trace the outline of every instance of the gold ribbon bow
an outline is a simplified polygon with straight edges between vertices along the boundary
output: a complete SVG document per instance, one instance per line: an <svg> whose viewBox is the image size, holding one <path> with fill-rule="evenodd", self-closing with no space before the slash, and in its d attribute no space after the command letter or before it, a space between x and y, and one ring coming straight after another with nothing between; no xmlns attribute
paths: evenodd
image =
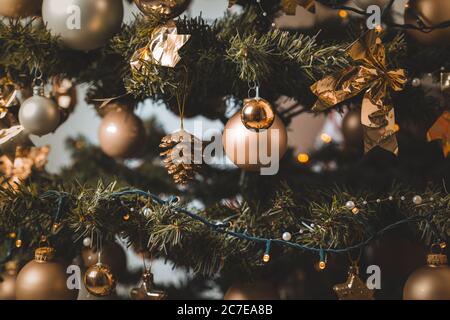
<svg viewBox="0 0 450 320"><path fill-rule="evenodd" d="M441 140L442 144L442 149L445 157L447 157L450 151L450 111L444 111L444 113L440 116L427 133L427 141Z"/></svg>
<svg viewBox="0 0 450 320"><path fill-rule="evenodd" d="M348 68L335 75L327 76L311 86L311 90L319 99L312 109L316 111L322 111L353 97L365 91L362 107L361 119L364 129L364 140L366 153L377 145L397 155L398 147L395 135L395 116L390 94L390 90L398 91L402 90L407 80L404 69L392 70L387 70L385 48L376 30L371 30L349 48L347 53L354 61L358 62L358 66Z"/></svg>
<svg viewBox="0 0 450 320"><path fill-rule="evenodd" d="M148 45L136 51L133 55L130 62L132 69L140 71L144 65L145 62L149 62L157 64L161 66L174 68L181 59L181 58L178 52L187 42L191 36L187 34L179 35L177 31L177 28L173 22L157 28L152 32Z"/></svg>

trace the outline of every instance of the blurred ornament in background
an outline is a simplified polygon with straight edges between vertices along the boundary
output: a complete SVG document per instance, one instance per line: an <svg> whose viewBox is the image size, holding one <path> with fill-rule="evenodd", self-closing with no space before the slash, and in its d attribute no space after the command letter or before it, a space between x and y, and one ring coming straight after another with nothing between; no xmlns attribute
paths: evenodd
<svg viewBox="0 0 450 320"><path fill-rule="evenodd" d="M152 273L147 269L143 274L140 283L139 287L131 289L130 296L132 300L163 300L167 298L167 294L163 291L154 289L154 278Z"/></svg>
<svg viewBox="0 0 450 320"><path fill-rule="evenodd" d="M258 171L262 168L269 167L275 161L281 160L287 150L287 132L284 124L279 117L275 117L273 124L269 129L256 132L245 127L242 121L240 111L230 118L225 127L223 137L223 144L225 152L229 159L237 166L241 169L247 171ZM262 159L266 157L270 160L270 164L264 163L266 159ZM272 151L276 153L276 155L272 154Z"/></svg>
<svg viewBox="0 0 450 320"><path fill-rule="evenodd" d="M277 287L268 280L261 280L256 282L244 284L236 284L232 285L224 295L224 299L229 301L236 300L236 301L241 300L280 300L279 292Z"/></svg>
<svg viewBox="0 0 450 320"><path fill-rule="evenodd" d="M124 12L123 4L122 0L43 0L42 13L43 20L53 36L58 36L62 43L71 48L77 50L87 51L99 48L105 45L121 28Z"/></svg>
<svg viewBox="0 0 450 320"><path fill-rule="evenodd" d="M350 149L357 150L363 150L364 146L364 131L363 126L361 122L361 111L358 109L352 109L347 112L343 119L342 124L342 132L344 139L345 146Z"/></svg>
<svg viewBox="0 0 450 320"><path fill-rule="evenodd" d="M134 157L139 153L140 149L145 143L146 133L144 125L141 119L134 114L130 107L122 104L114 103L114 109L108 112L102 120L99 130L99 136L100 146L103 152L110 157L123 159Z"/></svg>
<svg viewBox="0 0 450 320"><path fill-rule="evenodd" d="M18 116L20 124L22 125L27 133L39 136L43 136L53 132L57 129L60 124L61 115L57 104L51 99L44 96L44 89L42 85L38 85L33 88L33 96L25 100L20 107Z"/></svg>
<svg viewBox="0 0 450 320"><path fill-rule="evenodd" d="M426 27L431 27L450 20L450 1L434 0L409 0L406 6L405 15L405 23L413 25L417 27L425 26ZM431 45L444 46L450 44L450 27L440 29L436 29L429 32L422 32L418 30L408 29L407 31L418 43L426 45Z"/></svg>
<svg viewBox="0 0 450 320"><path fill-rule="evenodd" d="M447 256L443 254L438 254L430 253L427 258L427 265L413 272L409 277L404 287L403 294L403 300L450 300L450 268L447 260Z"/></svg>
<svg viewBox="0 0 450 320"><path fill-rule="evenodd" d="M445 157L447 157L450 151L450 111L444 111L444 112L427 132L427 141L441 140L442 148Z"/></svg>
<svg viewBox="0 0 450 320"><path fill-rule="evenodd" d="M16 281L18 269L17 261L10 261L5 264L5 269L0 275L0 300L16 300Z"/></svg>
<svg viewBox="0 0 450 320"><path fill-rule="evenodd" d="M389 0L352 0L358 7L364 10L365 10L371 5L376 5L380 7L382 10L389 2Z"/></svg>
<svg viewBox="0 0 450 320"><path fill-rule="evenodd" d="M0 16L3 16L11 18L20 18L37 15L41 12L42 0L0 0Z"/></svg>
<svg viewBox="0 0 450 320"><path fill-rule="evenodd" d="M83 279L87 291L95 296L102 296L100 297L109 296L114 294L116 285L116 280L109 266L105 264L101 263L97 263L87 269Z"/></svg>
<svg viewBox="0 0 450 320"><path fill-rule="evenodd" d="M191 0L134 0L136 5L143 14L148 16L157 15L163 15L167 19L172 19L177 17L183 13L187 9L191 3Z"/></svg>
<svg viewBox="0 0 450 320"><path fill-rule="evenodd" d="M101 256L101 261L109 266L116 277L120 278L126 273L127 269L127 260L126 253L122 246L115 242L107 242L102 245ZM82 249L81 254L84 266L88 268L98 263L98 250L93 247L86 247Z"/></svg>
<svg viewBox="0 0 450 320"><path fill-rule="evenodd" d="M35 258L24 266L17 275L16 286L16 296L17 300L75 300L78 294L78 290L68 288L67 283L69 274L66 273L66 267L61 263L54 261L55 249L51 247L41 247L35 250Z"/></svg>
<svg viewBox="0 0 450 320"><path fill-rule="evenodd" d="M241 119L244 125L247 129L260 130L265 129L269 129L272 125L275 119L275 114L272 107L269 102L261 98L258 97L250 99L244 99L244 105L241 112Z"/></svg>

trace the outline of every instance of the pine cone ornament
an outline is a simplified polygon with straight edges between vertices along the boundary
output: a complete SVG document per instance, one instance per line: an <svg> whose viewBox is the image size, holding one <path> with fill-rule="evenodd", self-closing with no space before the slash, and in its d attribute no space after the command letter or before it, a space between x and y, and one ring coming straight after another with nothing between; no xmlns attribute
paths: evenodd
<svg viewBox="0 0 450 320"><path fill-rule="evenodd" d="M184 185L194 178L200 167L200 163L202 162L202 141L183 129L181 129L175 133L165 136L161 141L160 146L164 151L159 154L165 159L163 161L168 172L173 178L176 184Z"/></svg>

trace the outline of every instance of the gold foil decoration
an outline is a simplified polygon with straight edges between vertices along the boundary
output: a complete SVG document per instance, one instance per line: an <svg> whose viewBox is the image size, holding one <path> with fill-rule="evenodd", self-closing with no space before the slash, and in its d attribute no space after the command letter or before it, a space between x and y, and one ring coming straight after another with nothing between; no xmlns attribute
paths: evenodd
<svg viewBox="0 0 450 320"><path fill-rule="evenodd" d="M450 111L445 111L432 126L427 133L427 140L430 141L438 140L442 140L442 149L445 157L447 157L450 151Z"/></svg>
<svg viewBox="0 0 450 320"><path fill-rule="evenodd" d="M315 0L282 0L282 4L283 12L287 15L295 15L297 6L300 6L309 11L314 13L315 11Z"/></svg>
<svg viewBox="0 0 450 320"><path fill-rule="evenodd" d="M173 22L157 28L151 34L149 43L145 47L138 50L133 54L130 63L133 70L141 71L146 62L149 63L153 63L161 66L174 68L181 59L181 58L178 52L187 42L191 36L187 34L181 35L178 34L177 28Z"/></svg>
<svg viewBox="0 0 450 320"><path fill-rule="evenodd" d="M47 163L48 155L51 149L47 146L42 147L34 147L30 148L18 147L16 149L16 154L14 160L12 160L5 155L0 157L0 169L1 177L0 182L3 187L11 186L15 188L23 181L27 179L31 175L33 170L43 170Z"/></svg>
<svg viewBox="0 0 450 320"><path fill-rule="evenodd" d="M17 125L10 128L4 129L0 129L0 145L4 144L4 143L8 142L15 137L21 133L24 129L21 125Z"/></svg>
<svg viewBox="0 0 450 320"><path fill-rule="evenodd" d="M360 279L359 274L359 270L358 266L354 265L349 268L348 275L346 282L334 286L333 289L338 297L339 300L374 300L373 290L369 289L365 283Z"/></svg>
<svg viewBox="0 0 450 320"><path fill-rule="evenodd" d="M385 48L376 30L369 30L362 38L357 41L348 49L347 53L358 65L344 70L336 74L327 76L312 85L311 90L319 99L313 107L313 111L323 111L359 94L365 92L362 105L361 120L364 130L365 153L378 146L397 155L398 147L395 132L395 116L390 94L390 90L401 91L407 81L404 69L388 70L386 64Z"/></svg>
<svg viewBox="0 0 450 320"><path fill-rule="evenodd" d="M10 107L14 106L18 104L17 96L18 90L16 90L14 84L9 80L5 78L1 79L0 80L0 119L4 118L8 112Z"/></svg>

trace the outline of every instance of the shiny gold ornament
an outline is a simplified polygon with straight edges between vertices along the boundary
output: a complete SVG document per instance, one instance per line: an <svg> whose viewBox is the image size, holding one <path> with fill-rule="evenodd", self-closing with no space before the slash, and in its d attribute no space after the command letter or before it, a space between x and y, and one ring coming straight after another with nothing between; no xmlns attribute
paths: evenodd
<svg viewBox="0 0 450 320"><path fill-rule="evenodd" d="M41 9L42 4L42 0L0 0L0 16L15 18L32 16L34 15L38 15Z"/></svg>
<svg viewBox="0 0 450 320"><path fill-rule="evenodd" d="M134 0L136 4L140 11L146 15L153 15L157 14L165 16L168 19L172 19L180 15L190 6L191 0Z"/></svg>
<svg viewBox="0 0 450 320"><path fill-rule="evenodd" d="M224 296L224 300L232 301L247 300L279 300L280 298L278 288L274 285L266 280L265 281L261 280L253 283L243 284L235 284L231 286Z"/></svg>
<svg viewBox="0 0 450 320"><path fill-rule="evenodd" d="M314 13L315 11L315 0L282 0L282 3L281 1L283 12L287 15L295 15L297 6L300 6L309 11Z"/></svg>
<svg viewBox="0 0 450 320"><path fill-rule="evenodd" d="M407 81L404 69L388 70L386 64L385 49L378 34L375 30L370 30L365 35L351 46L347 53L359 65L348 68L335 75L327 76L313 85L311 90L319 99L312 109L316 111L322 111L364 92L361 120L364 127L364 135L365 153L369 152L374 147L378 146L397 155L399 150L395 134L395 117L389 90L401 91Z"/></svg>
<svg viewBox="0 0 450 320"><path fill-rule="evenodd" d="M405 12L405 23L420 26L417 21L418 20L426 26L430 27L450 20L450 1L434 0L409 0ZM446 45L450 44L450 28L441 29L437 29L430 32L423 32L416 30L407 30L408 33L418 42L425 45Z"/></svg>
<svg viewBox="0 0 450 320"><path fill-rule="evenodd" d="M54 261L55 250L50 247L41 247L35 250L35 258L21 269L17 277L16 284L16 296L18 300L75 300L78 294L78 290L68 288L67 283L68 276L65 266L58 262Z"/></svg>
<svg viewBox="0 0 450 320"><path fill-rule="evenodd" d="M447 157L450 151L450 111L445 111L438 119L428 131L427 136L428 141L441 140L442 142L442 149L445 157Z"/></svg>
<svg viewBox="0 0 450 320"><path fill-rule="evenodd" d="M140 282L140 286L131 290L130 295L131 299L136 300L164 300L167 298L167 294L163 291L154 289L153 274L149 271L145 271L142 277Z"/></svg>
<svg viewBox="0 0 450 320"><path fill-rule="evenodd" d="M157 28L151 33L149 43L144 47L136 51L131 58L130 63L132 70L139 72L144 72L145 65L149 63L172 68L176 66L181 59L178 51L187 43L191 36L186 34L183 35L179 35L175 24L172 22Z"/></svg>
<svg viewBox="0 0 450 320"><path fill-rule="evenodd" d="M345 147L359 150L359 149L363 150L363 143L364 129L361 123L361 114L360 110L352 109L344 116L342 123L342 132L344 139Z"/></svg>
<svg viewBox="0 0 450 320"><path fill-rule="evenodd" d="M101 261L110 267L111 271L116 277L120 279L126 272L127 268L127 260L126 253L122 246L115 242L107 242L102 245L101 256ZM81 252L83 263L86 268L88 268L98 263L98 256L99 252L96 248L84 247Z"/></svg>
<svg viewBox="0 0 450 320"><path fill-rule="evenodd" d="M287 132L284 123L276 116L272 126L269 129L258 132L246 128L242 122L240 113L236 113L228 122L225 127L223 137L223 144L225 152L229 159L237 166L243 170L250 171L258 171L269 166L275 162L279 162L287 150Z"/></svg>
<svg viewBox="0 0 450 320"><path fill-rule="evenodd" d="M427 260L428 265L417 270L410 275L404 287L403 294L403 300L450 300L450 268L447 260L447 256L443 254L429 254Z"/></svg>
<svg viewBox="0 0 450 320"><path fill-rule="evenodd" d="M134 114L127 106L116 104L116 109L112 110L106 114L101 123L99 130L99 135L100 147L105 154L113 158L129 158L136 155L145 142L146 137L144 125L141 119Z"/></svg>
<svg viewBox="0 0 450 320"><path fill-rule="evenodd" d="M88 292L96 296L108 296L114 293L116 282L115 278L109 266L101 263L97 263L87 269L84 278L84 283L86 288Z"/></svg>
<svg viewBox="0 0 450 320"><path fill-rule="evenodd" d="M35 169L39 171L44 169L47 162L50 149L47 145L43 147L34 147L30 148L22 147L17 147L16 151L15 158L12 160L5 155L0 157L0 172L2 175L0 178L0 183L5 187L9 186L16 187L30 176Z"/></svg>
<svg viewBox="0 0 450 320"><path fill-rule="evenodd" d="M251 99L245 99L243 108L241 112L241 119L243 123L247 129L253 129L258 130L267 129L271 127L275 119L275 114L272 107L269 102L264 99L260 98L253 98Z"/></svg>
<svg viewBox="0 0 450 320"><path fill-rule="evenodd" d="M347 281L345 283L334 285L333 289L337 295L339 300L374 300L373 294L373 290L370 290L367 286L359 277L359 268L354 265L349 268Z"/></svg>
<svg viewBox="0 0 450 320"><path fill-rule="evenodd" d="M160 153L160 156L164 158L163 162L168 172L174 179L175 183L184 185L194 178L199 169L202 162L202 157L203 145L201 140L183 129L180 129L174 133L166 136L161 140L160 147L164 151Z"/></svg>
<svg viewBox="0 0 450 320"><path fill-rule="evenodd" d="M5 264L5 271L0 274L0 300L16 300L16 282L18 267L16 261L10 261Z"/></svg>

